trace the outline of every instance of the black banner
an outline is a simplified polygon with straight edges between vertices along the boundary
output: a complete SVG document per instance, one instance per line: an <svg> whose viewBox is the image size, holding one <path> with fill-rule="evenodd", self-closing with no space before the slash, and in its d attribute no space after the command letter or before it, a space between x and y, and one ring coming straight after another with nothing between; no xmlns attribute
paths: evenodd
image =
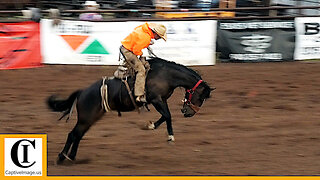
<svg viewBox="0 0 320 180"><path fill-rule="evenodd" d="M218 22L217 41L217 50L221 52L219 58L223 62L254 62L277 61L292 61L294 52L295 42L295 28L293 20L284 20L280 21L270 20L234 21L223 20Z"/></svg>

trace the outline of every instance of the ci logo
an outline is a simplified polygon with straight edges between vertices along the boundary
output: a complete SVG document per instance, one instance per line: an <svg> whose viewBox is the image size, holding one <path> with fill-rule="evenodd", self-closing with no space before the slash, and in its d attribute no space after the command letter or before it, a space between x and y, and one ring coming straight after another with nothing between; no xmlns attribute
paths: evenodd
<svg viewBox="0 0 320 180"><path fill-rule="evenodd" d="M4 147L5 145L4 152L4 176L42 176L43 166L43 150L43 146L45 146L43 139L45 135L31 135L36 137L18 137L20 138L12 137L4 137ZM16 136L22 136L20 134ZM13 136L15 135L10 135ZM25 136L29 135L24 135Z"/></svg>
<svg viewBox="0 0 320 180"><path fill-rule="evenodd" d="M22 168L28 168L32 166L36 163L36 161L30 162L29 161L29 152L30 148L36 149L35 140L32 141L27 139L23 139L18 141L12 146L11 153L11 158L14 164L19 167ZM22 147L22 159L19 159L18 152L18 148L21 147Z"/></svg>

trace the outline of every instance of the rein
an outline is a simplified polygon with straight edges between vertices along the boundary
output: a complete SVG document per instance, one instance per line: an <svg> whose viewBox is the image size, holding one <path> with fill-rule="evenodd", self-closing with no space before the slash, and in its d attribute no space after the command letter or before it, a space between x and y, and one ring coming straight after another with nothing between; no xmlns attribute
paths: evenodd
<svg viewBox="0 0 320 180"><path fill-rule="evenodd" d="M122 80L124 79L120 80L124 83L129 94L131 100L135 108L136 109L137 109L140 114L140 112L139 107L137 105L133 97L132 92L127 81L128 80Z"/></svg>
<svg viewBox="0 0 320 180"><path fill-rule="evenodd" d="M189 93L188 99L186 99L185 104L189 105L195 112L198 112L200 109L201 108L195 105L191 102L192 97L196 89L203 81L204 80L199 80L196 84L192 89L187 89L186 92Z"/></svg>

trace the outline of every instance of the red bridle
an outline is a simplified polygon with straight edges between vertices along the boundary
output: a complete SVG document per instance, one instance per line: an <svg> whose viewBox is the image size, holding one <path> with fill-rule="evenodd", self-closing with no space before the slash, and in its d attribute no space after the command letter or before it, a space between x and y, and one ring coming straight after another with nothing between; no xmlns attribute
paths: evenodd
<svg viewBox="0 0 320 180"><path fill-rule="evenodd" d="M196 84L192 89L187 89L186 92L189 93L188 99L184 102L187 104L196 112L198 112L200 109L201 108L195 105L191 102L192 97L196 89L203 81L204 80L199 80Z"/></svg>

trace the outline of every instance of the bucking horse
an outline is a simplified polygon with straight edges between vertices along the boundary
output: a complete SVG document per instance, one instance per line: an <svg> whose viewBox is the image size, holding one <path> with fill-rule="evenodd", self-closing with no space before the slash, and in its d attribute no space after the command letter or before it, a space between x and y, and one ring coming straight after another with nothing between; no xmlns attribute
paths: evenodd
<svg viewBox="0 0 320 180"><path fill-rule="evenodd" d="M85 89L75 91L66 99L59 99L54 95L49 97L47 102L52 111L63 112L63 115L60 119L71 113L74 106L77 108L77 115L78 119L76 125L68 135L64 148L59 154L57 162L60 163L66 159L75 160L80 141L84 135L94 123L100 119L104 114L110 110L118 111L119 115L123 112L133 111L138 108L145 105L134 101L132 88L128 91L128 87L133 87L134 80L134 76L127 78L127 85L123 80L116 78L103 78L97 81ZM191 117L197 113L206 99L210 97L210 94L213 89L201 77L197 72L183 65L158 58L152 58L148 60L150 65L150 69L147 74L146 81L146 93L147 105L151 103L161 115L160 119L155 122L150 121L146 128L151 129L156 129L164 122L166 121L168 137L168 141L175 141L174 136L170 111L168 107L167 101L177 87L181 87L186 89L183 106L181 110L185 117ZM104 86L106 91L102 90ZM103 93L107 96L102 96ZM106 97L104 102L104 97Z"/></svg>

